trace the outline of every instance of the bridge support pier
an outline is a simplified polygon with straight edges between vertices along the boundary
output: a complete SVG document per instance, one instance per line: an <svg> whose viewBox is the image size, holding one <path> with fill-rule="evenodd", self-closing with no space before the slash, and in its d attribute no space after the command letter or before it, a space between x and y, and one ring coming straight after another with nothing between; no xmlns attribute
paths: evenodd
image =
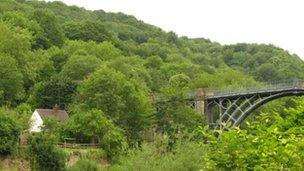
<svg viewBox="0 0 304 171"><path fill-rule="evenodd" d="M204 113L205 115L205 94L203 90L202 89L198 89L195 96L195 108L196 112L203 115Z"/></svg>

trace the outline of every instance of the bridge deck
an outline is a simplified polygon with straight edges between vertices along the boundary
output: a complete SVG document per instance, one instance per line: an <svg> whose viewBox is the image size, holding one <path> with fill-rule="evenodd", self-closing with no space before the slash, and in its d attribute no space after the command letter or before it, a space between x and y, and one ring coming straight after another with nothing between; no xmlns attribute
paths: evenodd
<svg viewBox="0 0 304 171"><path fill-rule="evenodd" d="M279 83L264 84L259 86L242 88L229 89L225 88L217 89L203 89L204 94L205 96L205 100L209 100L223 98L227 97L231 98L235 97L244 96L248 95L249 96L253 94L258 94L262 95L265 94L282 92L293 91L299 91L303 92L304 90L304 80L290 80L292 81L277 82ZM160 95L154 94L153 94L151 98L152 98L154 102L167 102L171 101ZM197 99L197 93L198 92L194 91L190 93L182 100L192 101Z"/></svg>
<svg viewBox="0 0 304 171"><path fill-rule="evenodd" d="M287 82L275 84L270 84L262 86L256 87L245 88L232 90L233 89L227 89L215 90L209 89L205 90L206 95L205 93L207 99L213 99L226 97L241 96L256 94L266 94L279 92L288 91L293 91L297 90L300 91L304 91L304 80L302 81L296 80L298 81Z"/></svg>

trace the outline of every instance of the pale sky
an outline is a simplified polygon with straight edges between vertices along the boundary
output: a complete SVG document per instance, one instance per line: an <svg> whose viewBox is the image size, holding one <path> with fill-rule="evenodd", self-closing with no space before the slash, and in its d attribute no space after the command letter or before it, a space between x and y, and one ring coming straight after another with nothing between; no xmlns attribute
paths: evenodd
<svg viewBox="0 0 304 171"><path fill-rule="evenodd" d="M126 14L134 15L138 19L161 28L166 31L175 31L179 36L198 37L203 37L224 44L231 44L243 42L248 43L260 43L273 44L287 50L291 53L296 53L304 60L304 0L148 0L60 0L69 5L76 5L91 10L103 9L107 12L122 12Z"/></svg>

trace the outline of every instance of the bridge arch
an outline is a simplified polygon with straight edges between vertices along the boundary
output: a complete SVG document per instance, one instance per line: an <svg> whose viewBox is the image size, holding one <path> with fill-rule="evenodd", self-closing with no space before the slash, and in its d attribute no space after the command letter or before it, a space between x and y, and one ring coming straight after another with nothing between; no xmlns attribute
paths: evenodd
<svg viewBox="0 0 304 171"><path fill-rule="evenodd" d="M304 95L304 90L299 92L298 91L292 92L284 92L273 95L270 96L263 99L259 102L257 103L252 107L247 110L245 114L244 112L244 116L243 116L238 119L240 120L236 122L233 126L237 126L241 124L251 113L263 105L269 102L283 97L292 96L299 96Z"/></svg>
<svg viewBox="0 0 304 171"><path fill-rule="evenodd" d="M273 100L288 96L304 96L304 80L293 79L288 81L275 84L268 84L258 88L256 87L237 90L209 90L199 89L196 91L189 93L183 100L188 101L191 106L194 107L197 112L198 113L207 115L208 122L211 128L216 129L228 129L226 125L230 122L233 127L239 126L251 113L263 105ZM153 98L153 101L157 103L167 103L173 101L156 96L158 98Z"/></svg>
<svg viewBox="0 0 304 171"><path fill-rule="evenodd" d="M206 98L207 104L205 113L206 113L208 117L209 123L214 129L226 129L226 123L230 122L233 127L239 126L251 113L263 105L269 102L283 97L292 96L304 96L304 88L298 88L294 89L290 89L275 91L263 91L254 93L234 95L212 98ZM214 107L218 107L216 113L218 113L219 117L214 119L214 112L212 112ZM229 102L229 104L226 103Z"/></svg>

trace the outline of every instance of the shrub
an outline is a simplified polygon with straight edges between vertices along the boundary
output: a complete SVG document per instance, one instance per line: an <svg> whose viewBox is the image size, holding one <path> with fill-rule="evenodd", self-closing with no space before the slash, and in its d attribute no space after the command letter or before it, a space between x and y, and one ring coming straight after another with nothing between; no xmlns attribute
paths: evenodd
<svg viewBox="0 0 304 171"><path fill-rule="evenodd" d="M102 138L100 145L107 153L108 157L113 158L113 157L121 154L124 153L128 145L125 136L121 133L120 129L116 128L118 129L114 129L106 133Z"/></svg>
<svg viewBox="0 0 304 171"><path fill-rule="evenodd" d="M0 154L3 155L7 155L12 153L18 141L18 137L20 132L20 128L18 123L17 123L16 119L13 118L14 114L13 112L3 108L0 108Z"/></svg>
<svg viewBox="0 0 304 171"><path fill-rule="evenodd" d="M64 152L60 149L57 147L57 143L56 138L54 135L43 133L37 133L33 135L32 135L29 140L29 149L32 156L31 163L32 169L37 170L53 171L57 171L64 170L65 168L65 162L66 156Z"/></svg>
<svg viewBox="0 0 304 171"><path fill-rule="evenodd" d="M93 160L97 161L102 159L105 158L106 158L106 152L101 149L88 149L90 150L86 150L86 152L81 154L81 157L82 159Z"/></svg>
<svg viewBox="0 0 304 171"><path fill-rule="evenodd" d="M98 143L102 149L106 151L107 155L111 158L115 155L119 154L125 149L127 145L127 141L125 136L123 130L115 125L112 121L106 117L102 111L94 109L87 111L78 111L78 113L72 116L65 126L65 134L71 137L75 137L78 142L83 142L87 143L89 142L94 143Z"/></svg>
<svg viewBox="0 0 304 171"><path fill-rule="evenodd" d="M100 167L96 162L85 159L80 159L82 160L79 160L71 167L66 170L69 171L98 171L102 169Z"/></svg>
<svg viewBox="0 0 304 171"><path fill-rule="evenodd" d="M164 136L151 143L143 143L141 148L130 150L128 154L118 160L118 162L110 167L109 170L115 170L119 171L122 170L126 171L141 170L150 170L167 171L200 170L205 170L204 159L207 153L206 148L198 142L192 142L188 140L180 140L173 146L172 150L168 150L169 144L170 139L166 136Z"/></svg>

